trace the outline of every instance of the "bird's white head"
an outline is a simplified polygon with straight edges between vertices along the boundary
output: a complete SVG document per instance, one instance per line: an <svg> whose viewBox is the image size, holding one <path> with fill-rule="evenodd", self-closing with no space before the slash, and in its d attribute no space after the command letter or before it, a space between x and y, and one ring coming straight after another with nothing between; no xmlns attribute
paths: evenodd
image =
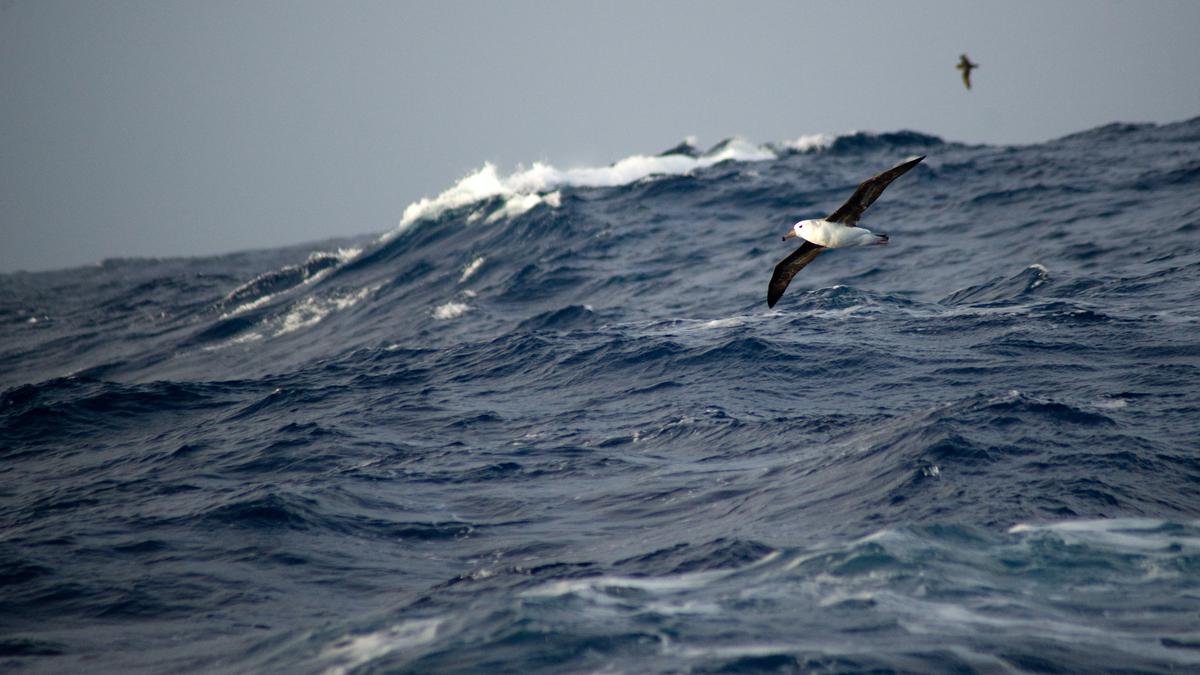
<svg viewBox="0 0 1200 675"><path fill-rule="evenodd" d="M802 237L802 232L805 221L801 221L794 224L790 230L783 235L782 240L786 241L788 239L794 237Z"/></svg>

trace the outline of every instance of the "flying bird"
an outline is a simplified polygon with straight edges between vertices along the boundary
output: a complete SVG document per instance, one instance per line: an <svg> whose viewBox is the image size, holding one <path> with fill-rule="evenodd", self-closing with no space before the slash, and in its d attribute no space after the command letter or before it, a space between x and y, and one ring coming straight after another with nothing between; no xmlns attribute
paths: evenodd
<svg viewBox="0 0 1200 675"><path fill-rule="evenodd" d="M826 249L888 244L888 235L875 233L856 225L863 212L878 198L890 183L923 160L926 156L920 156L904 162L861 183L850 198L832 214L823 219L804 220L796 223L783 237L784 241L794 236L805 241L797 250L777 264L768 287L767 303L772 308L782 295L793 277Z"/></svg>
<svg viewBox="0 0 1200 675"><path fill-rule="evenodd" d="M965 87L969 90L971 89L970 74L972 69L980 67L979 65L971 62L965 53L960 55L960 60L956 67L958 69L962 71L962 76Z"/></svg>

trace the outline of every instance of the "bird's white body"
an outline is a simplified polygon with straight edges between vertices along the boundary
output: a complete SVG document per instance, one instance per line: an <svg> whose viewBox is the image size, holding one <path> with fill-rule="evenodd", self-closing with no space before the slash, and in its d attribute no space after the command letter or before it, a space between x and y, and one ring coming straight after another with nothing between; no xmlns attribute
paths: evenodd
<svg viewBox="0 0 1200 675"><path fill-rule="evenodd" d="M839 248L870 245L886 244L888 240L885 235L876 234L864 228L844 225L840 223L832 223L824 219L812 219L798 222L792 227L795 235L814 244L828 248Z"/></svg>
<svg viewBox="0 0 1200 675"><path fill-rule="evenodd" d="M862 182L844 204L825 218L798 221L782 236L783 241L795 237L803 239L804 243L776 265L768 286L767 301L768 307L773 307L780 298L794 276L827 249L886 244L889 236L856 226L862 214L880 195L893 180L911 169L923 160L925 156L918 156L907 160Z"/></svg>

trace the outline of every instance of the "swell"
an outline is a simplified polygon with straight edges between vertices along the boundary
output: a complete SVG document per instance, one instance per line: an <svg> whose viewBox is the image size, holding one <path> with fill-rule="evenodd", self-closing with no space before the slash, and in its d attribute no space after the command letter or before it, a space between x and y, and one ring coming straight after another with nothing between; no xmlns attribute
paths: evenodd
<svg viewBox="0 0 1200 675"><path fill-rule="evenodd" d="M489 570L448 582L438 595L448 602L433 606L421 603L361 622L348 632L319 632L306 639L321 667L386 669L401 672L441 670L465 661L487 667L518 660L531 666L543 663L527 656L532 644L549 645L537 658L575 669L638 667L651 672L767 669L904 670L1048 669L1067 664L1101 672L1190 668L1197 662L1192 640L1174 618L1171 577L1192 572L1195 526L1150 520L1078 521L1047 527L1022 525L1001 533L957 524L882 529L849 542L780 549L746 541L720 539L694 546L664 548L645 555L606 563ZM477 612L467 598L493 592L516 598L504 611ZM728 616L752 617L755 630L730 629ZM1113 598L1132 594L1133 601L1112 605ZM258 663L280 663L277 653Z"/></svg>
<svg viewBox="0 0 1200 675"><path fill-rule="evenodd" d="M1056 174L1030 169L1027 157L1048 156L1053 166L1068 166L1069 141L1018 149L968 148L913 132L843 135L813 150L790 153L731 140L703 152L687 146L644 158L651 168L628 172L626 162L573 174L548 170L494 179L507 187L501 192L473 188L471 180L451 190L456 199L424 210L403 228L364 248L312 253L303 260L260 272L207 301L192 300L172 308L171 322L145 332L139 344L115 353L101 344L88 356L82 331L71 330L51 349L76 352L74 370L107 377L140 377L171 360L183 359L175 377L216 360L230 376L248 364L236 351L262 360L285 335L319 330L330 335L330 343L355 348L369 345L370 335L386 330L385 316L403 315L416 322L412 335L431 340L445 327L444 318L474 317L490 328L536 327L541 318L575 305L620 320L652 315L662 308L672 312L700 311L702 294L733 285L745 289L735 302L716 307L721 314L753 305L760 292L752 281L780 255L763 240L773 226L746 228L749 222L787 221L805 212L826 210L855 185L865 156L890 155L878 163L892 162L894 153L937 149L946 159L929 163L889 191L889 202L925 211L933 233L961 218L930 203L911 202L911 197L931 189L937 198L945 183L1002 179L1000 189L976 191L958 199L976 221L996 214L1000 224L978 228L970 235L989 239L1023 237L1032 229L1047 231L1042 243L1058 238L1043 212L1089 199L1089 192L1066 182L1079 168L1067 168L1059 182L1047 181ZM875 270L864 255L841 255L848 265L842 279L883 284L904 283L904 270L926 265L922 232L908 232L911 252L900 251L903 267L882 260ZM1041 291L1036 280L1007 283L978 281L944 301L954 304L985 303ZM1058 254L1071 261L1094 267L1122 254L1120 248L1064 239ZM1187 182L1194 166L1130 177L1131 190L1151 191ZM119 291L118 298L201 290L158 275ZM1099 211L1073 216L1085 224L1113 222L1146 204L1132 198ZM1163 127L1125 127L1096 134L1171 136ZM103 312L135 316L145 311L144 302L105 304ZM805 278L827 285L836 264L820 260ZM658 175L652 162L675 157L690 161ZM505 211L508 200L543 195L529 208ZM361 310L347 311L353 305L366 308L372 328L359 326ZM694 226L695 215L713 211L718 220ZM487 319L515 311L515 322L488 323ZM30 350L9 352L8 360L30 361ZM464 275L476 259L488 260L480 272ZM1033 262L1054 262L1055 255L1043 251ZM875 209L886 219L887 202ZM547 185L559 196L547 201ZM700 294L683 290L699 283ZM450 302L457 310L437 312Z"/></svg>
<svg viewBox="0 0 1200 675"><path fill-rule="evenodd" d="M810 139L768 146L729 141L705 151L690 144L582 173L553 168L477 174L448 198L433 197L400 231L368 240L194 260L109 262L92 270L0 277L0 427L6 608L0 651L20 667L65 671L80 663L154 670L630 670L1006 670L1186 669L1195 666L1195 641L1178 619L1196 612L1186 581L1195 576L1196 438L1197 314L1190 294L1200 276L1190 193L1198 120L1170 126L1121 125L1029 147L966 146L907 132ZM788 223L835 209L865 176L918 152L930 159L887 190L863 224L892 234L890 247L826 253L796 277L780 305L767 310L762 288L773 266L792 249L778 240ZM1130 222L1157 234L1128 242Z"/></svg>

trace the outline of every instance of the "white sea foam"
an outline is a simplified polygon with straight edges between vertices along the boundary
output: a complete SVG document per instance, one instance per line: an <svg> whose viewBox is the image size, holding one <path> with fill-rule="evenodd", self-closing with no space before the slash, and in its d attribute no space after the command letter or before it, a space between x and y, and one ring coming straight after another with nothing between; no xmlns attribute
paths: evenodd
<svg viewBox="0 0 1200 675"><path fill-rule="evenodd" d="M563 170L542 162L536 162L528 168L520 167L510 175L502 177L490 161L437 196L418 200L407 207L397 227L382 238L385 242L421 219L434 217L450 209L458 208L491 198L503 198L503 204L486 218L488 222L518 215L542 204L555 208L561 206L561 194L557 191L561 186L606 187L629 184L654 175L680 175L725 161L759 161L775 159L777 155L767 147L736 138L724 143L710 153L697 157L681 154L652 156L635 154L606 167L582 167ZM473 213L471 219L479 217Z"/></svg>
<svg viewBox="0 0 1200 675"><path fill-rule="evenodd" d="M342 662L325 670L326 675L343 675L366 663L397 651L414 648L431 643L436 637L443 620L436 619L417 619L395 624L384 629L363 635L345 638L324 649L321 655L321 661L334 660Z"/></svg>
<svg viewBox="0 0 1200 675"><path fill-rule="evenodd" d="M791 150L806 152L826 149L837 139L838 135L827 133L819 133L800 136L794 140L786 141L781 146Z"/></svg>
<svg viewBox="0 0 1200 675"><path fill-rule="evenodd" d="M1200 538L1190 532L1184 533L1163 530L1166 521L1147 518L1116 518L1102 519L1073 520L1047 524L1016 524L1009 529L1009 533L1022 534L1051 531L1068 543L1120 549L1142 553L1158 553L1182 548L1191 552L1200 552ZM1189 523L1193 527L1200 525L1200 520Z"/></svg>
<svg viewBox="0 0 1200 675"><path fill-rule="evenodd" d="M877 605L895 610L904 616L897 622L908 632L915 635L944 635L949 631L955 632L968 631L978 633L982 631L1019 638L1034 636L1083 649L1093 646L1150 659L1160 660L1192 666L1200 663L1200 656L1166 646L1157 637L1150 639L1138 631L1101 627L1081 616L1077 621L1064 614L1034 615L1018 603L1011 604L1021 614L1013 616L998 616L994 604L987 608L966 606L949 602L926 601L890 592L879 592L876 597ZM1182 633L1185 640L1192 640L1194 633Z"/></svg>
<svg viewBox="0 0 1200 675"><path fill-rule="evenodd" d="M229 342L232 344L242 344L257 341L263 339L263 334L252 331L234 338Z"/></svg>
<svg viewBox="0 0 1200 675"><path fill-rule="evenodd" d="M662 593L679 591L703 586L712 579L726 575L719 572L706 571L671 576L638 578L632 577L606 576L582 579L556 581L522 592L522 597L558 597L566 595L582 595L594 600L606 594L611 590L630 589Z"/></svg>
<svg viewBox="0 0 1200 675"><path fill-rule="evenodd" d="M836 589L818 599L818 606L823 607L830 607L849 602L872 602L876 595L874 592L866 590L853 590Z"/></svg>
<svg viewBox="0 0 1200 675"><path fill-rule="evenodd" d="M828 644L798 640L793 642L783 643L759 643L709 646L683 646L671 649L668 653L675 653L682 657L692 659L735 659L765 657L792 654L797 652L816 653L827 655L841 655L855 653L853 649L846 647L838 647Z"/></svg>
<svg viewBox="0 0 1200 675"><path fill-rule="evenodd" d="M1063 521L1055 523L1039 524L1029 524L1023 523L1015 525L1009 528L1009 533L1017 533L1041 531L1080 532L1087 532L1106 533L1116 531L1147 531L1154 530L1166 523L1162 520L1149 518L1121 518L1119 519L1092 519Z"/></svg>
<svg viewBox="0 0 1200 675"><path fill-rule="evenodd" d="M366 287L352 293L345 293L324 297L309 297L294 306L282 320L279 327L274 334L276 337L317 324L332 312L346 309L356 304L365 298L378 287Z"/></svg>
<svg viewBox="0 0 1200 675"><path fill-rule="evenodd" d="M319 323L331 310L329 306L310 296L290 309L283 319L280 326L273 335L280 336Z"/></svg>
<svg viewBox="0 0 1200 675"><path fill-rule="evenodd" d="M236 345L261 340L269 333L273 337L278 337L319 323L332 312L346 309L356 304L378 289L380 284L350 292L343 292L323 297L310 296L292 306L284 316L265 320L258 325L259 330L250 331L219 343L203 347L204 352L218 351ZM260 305L274 296L266 296L252 304ZM220 317L224 319L232 314L227 314Z"/></svg>
<svg viewBox="0 0 1200 675"><path fill-rule="evenodd" d="M256 331L251 331L214 345L204 346L201 351L209 352L218 351L235 345L258 341L263 339L264 335Z"/></svg>
<svg viewBox="0 0 1200 675"><path fill-rule="evenodd" d="M276 294L267 294L255 300L240 305L230 312L223 313L220 318L222 320L233 317L264 305L274 298Z"/></svg>
<svg viewBox="0 0 1200 675"><path fill-rule="evenodd" d="M730 317L728 318L711 320L700 324L700 329L714 329L736 327L743 325L746 320L742 317Z"/></svg>
<svg viewBox="0 0 1200 675"><path fill-rule="evenodd" d="M645 607L644 613L666 616L691 615L717 615L723 613L723 607L717 602L688 600L676 602L649 602Z"/></svg>
<svg viewBox="0 0 1200 675"><path fill-rule="evenodd" d="M1030 265L1027 269L1031 269L1038 273L1038 277L1028 288L1033 289L1043 285L1049 276L1049 272L1047 268L1041 264L1035 263Z"/></svg>
<svg viewBox="0 0 1200 675"><path fill-rule="evenodd" d="M464 282L474 274L482 265L485 260L485 256L478 256L470 263L465 267L460 277L460 283Z"/></svg>
<svg viewBox="0 0 1200 675"><path fill-rule="evenodd" d="M298 286L310 285L328 276L336 266L342 265L358 257L363 252L361 247L340 248L336 252L317 251L311 253L304 264L286 266L277 271L264 273L243 284L225 296L225 302L232 300L271 276L297 271L304 275ZM285 290L272 294L268 294L242 304L231 311L222 314L221 319L226 319L246 312L266 304ZM324 268L314 273L309 273L308 266L325 258L336 258L336 265Z"/></svg>
<svg viewBox="0 0 1200 675"><path fill-rule="evenodd" d="M510 197L505 201L504 205L487 217L486 222L491 223L506 218L514 217L522 214L543 203L554 208L561 206L561 194L556 191L545 195L533 194L517 194Z"/></svg>
<svg viewBox="0 0 1200 675"><path fill-rule="evenodd" d="M467 304L458 302L451 301L435 308L433 312L433 318L440 320L447 320L459 317L466 313L470 308Z"/></svg>
<svg viewBox="0 0 1200 675"><path fill-rule="evenodd" d="M725 569L699 571L655 577L628 577L613 575L550 582L520 593L522 597L533 598L558 597L568 595L584 596L595 601L599 596L605 596L631 589L664 595L673 594L707 586L715 581L770 563L780 556L779 551L771 551L754 561L735 570Z"/></svg>
<svg viewBox="0 0 1200 675"><path fill-rule="evenodd" d="M1088 641L1114 638L1112 631L1092 625L1055 618L1036 618L997 616L958 603L920 600L911 596L903 595L888 591L881 591L874 597L878 604L893 607L909 615L909 620L900 622L910 632L920 634L937 633L948 629L961 630L965 627L1027 633L1061 638Z"/></svg>

